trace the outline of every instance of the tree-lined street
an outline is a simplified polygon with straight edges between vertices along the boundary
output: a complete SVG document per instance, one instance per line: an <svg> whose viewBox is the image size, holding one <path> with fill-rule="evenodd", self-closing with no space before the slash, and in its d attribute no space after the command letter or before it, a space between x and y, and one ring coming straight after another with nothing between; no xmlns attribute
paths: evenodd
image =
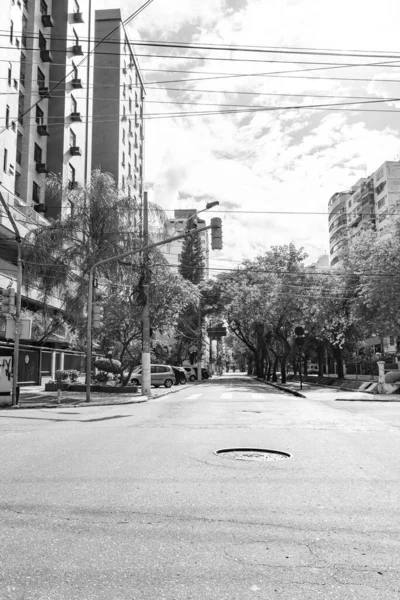
<svg viewBox="0 0 400 600"><path fill-rule="evenodd" d="M2 598L52 600L126 598L234 600L253 598L294 599L341 598L392 600L400 595L399 495L399 457L400 403L335 402L331 394L312 394L306 399L289 396L241 374L227 375L193 387L183 386L178 392L140 404L124 406L5 411L0 416L3 457L0 469L1 561ZM279 450L290 453L292 458L275 461L241 461L213 454L218 448L253 447Z"/></svg>

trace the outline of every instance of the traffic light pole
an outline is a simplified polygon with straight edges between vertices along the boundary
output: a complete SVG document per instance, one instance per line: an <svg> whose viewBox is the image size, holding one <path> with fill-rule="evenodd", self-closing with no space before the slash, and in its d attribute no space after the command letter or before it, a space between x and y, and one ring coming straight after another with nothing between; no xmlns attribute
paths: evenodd
<svg viewBox="0 0 400 600"><path fill-rule="evenodd" d="M153 248L170 243L177 240L182 239L194 233L197 234L207 230L213 229L212 225L190 232L186 232L166 239L162 241L141 247L135 250L131 250L125 253L101 260L93 264L89 272L88 293L87 320L87 349L86 372L86 402L90 402L91 365L92 351L92 319L93 291L94 269L99 266L115 260L119 260L132 255L140 253L146 253Z"/></svg>
<svg viewBox="0 0 400 600"><path fill-rule="evenodd" d="M143 256L144 281L143 290L143 294L144 300L142 312L142 382L141 389L143 395L151 396L151 369L150 365L151 361L150 344L150 319L149 308L150 300L149 295L150 287L148 277L149 277L148 264L148 254L146 251ZM147 192L144 192L143 197L143 237L144 247L148 246L149 239L148 222L148 196Z"/></svg>
<svg viewBox="0 0 400 600"><path fill-rule="evenodd" d="M197 348L197 380L200 381L202 380L202 373L201 369L202 359L202 332L201 328L202 324L201 311L201 298L199 298L198 315L198 325Z"/></svg>

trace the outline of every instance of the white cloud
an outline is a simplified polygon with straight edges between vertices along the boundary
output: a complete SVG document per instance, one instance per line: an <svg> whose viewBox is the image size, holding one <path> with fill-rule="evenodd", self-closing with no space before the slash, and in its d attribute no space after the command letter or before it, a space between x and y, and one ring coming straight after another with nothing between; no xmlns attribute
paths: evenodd
<svg viewBox="0 0 400 600"><path fill-rule="evenodd" d="M140 47L140 54L170 54L176 58L140 58L146 81L181 80L165 86L198 91L176 91L147 88L147 114L221 110L224 105L238 105L239 113L146 120L146 179L153 188L155 200L167 209L180 208L190 203L201 206L205 197L220 200L220 210L259 211L255 213L228 212L224 214L224 251L211 258L217 264L252 256L274 244L296 243L304 246L313 261L328 248L328 222L326 214L301 215L296 213L326 213L328 200L333 193L348 188L360 177L375 170L383 161L395 159L400 149L399 137L400 129L398 115L364 112L357 109L394 108L387 105L347 105L349 111L308 109L249 112L252 108L331 104L394 96L396 87L393 83L381 83L375 79L395 79L399 69L386 66L372 67L350 66L320 70L325 65L312 63L363 63L384 62L374 57L359 58L298 54L203 51ZM156 0L135 20L132 38L190 41L207 44L249 45L367 51L397 51L400 4L397 0L383 0L372 9L362 0L323 2L319 0L250 0L246 3L221 0L175 0L173 4ZM301 69L316 69L304 71L304 78L256 76L250 74L292 71L294 76ZM200 55L210 58L235 58L243 61L193 60L187 57ZM137 2L128 1L123 4L124 17L137 8ZM311 64L251 62L247 59L303 62ZM165 104L169 101L205 104ZM248 76L230 77L234 73ZM286 214L269 214L275 210Z"/></svg>

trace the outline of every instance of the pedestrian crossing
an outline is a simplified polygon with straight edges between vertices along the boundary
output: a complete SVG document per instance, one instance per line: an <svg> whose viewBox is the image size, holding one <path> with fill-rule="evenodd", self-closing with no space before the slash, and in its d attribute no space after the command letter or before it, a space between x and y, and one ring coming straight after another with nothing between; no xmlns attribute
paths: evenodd
<svg viewBox="0 0 400 600"><path fill-rule="evenodd" d="M219 399L224 400L231 400L235 398L233 397L238 397L243 398L244 395L247 399L258 400L267 400L268 395L264 393L252 393L245 391L237 391L233 392L223 392L219 395ZM202 397L207 398L211 396L208 394L200 393L196 393L185 397L186 400L196 400ZM213 399L217 399L213 393L212 397Z"/></svg>

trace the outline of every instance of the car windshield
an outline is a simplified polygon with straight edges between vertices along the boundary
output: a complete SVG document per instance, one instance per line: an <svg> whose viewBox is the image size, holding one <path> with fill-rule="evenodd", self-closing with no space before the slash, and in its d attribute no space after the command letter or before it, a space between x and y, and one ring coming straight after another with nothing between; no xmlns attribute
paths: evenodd
<svg viewBox="0 0 400 600"><path fill-rule="evenodd" d="M133 369L132 373L137 373L140 369L141 371L141 365L139 365Z"/></svg>

